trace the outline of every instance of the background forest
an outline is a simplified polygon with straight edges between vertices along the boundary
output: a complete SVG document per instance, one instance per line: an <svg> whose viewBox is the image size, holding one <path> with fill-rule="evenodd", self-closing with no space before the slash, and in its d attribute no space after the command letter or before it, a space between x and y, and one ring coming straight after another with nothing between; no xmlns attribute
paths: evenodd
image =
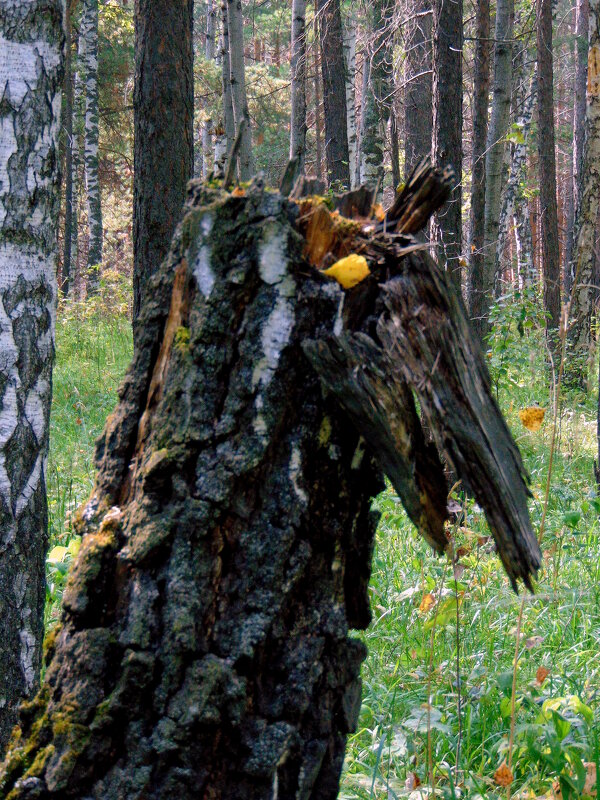
<svg viewBox="0 0 600 800"><path fill-rule="evenodd" d="M544 564L535 596L514 597L496 558L481 509L455 485L453 492L455 562L439 562L416 535L391 489L378 498L383 514L371 587L374 621L364 637L370 652L363 670L363 706L358 730L349 741L342 798L430 796L432 786L446 797L597 795L594 766L600 760L600 499L593 467L597 452L597 309L600 262L597 240L600 167L598 1L504 0L433 0L316 1L216 3L194 2L194 174L209 179L231 148L234 133L228 113L247 104L249 124L240 149L240 181L261 170L268 184L277 186L291 155L297 157L325 194L364 182L376 185L384 208L423 156L454 167L457 182L450 203L434 222L427 236L461 288L488 361L495 393L510 422L531 478L531 514L542 544ZM56 619L66 573L79 545L69 517L89 493L93 479L93 445L116 401L116 390L131 356L134 55L134 7L128 0L71 0L68 11L68 49L62 132L63 182L59 256L60 287L50 458L48 470L51 546L48 558L47 626ZM240 41L222 36L227 5L240 11Z"/></svg>

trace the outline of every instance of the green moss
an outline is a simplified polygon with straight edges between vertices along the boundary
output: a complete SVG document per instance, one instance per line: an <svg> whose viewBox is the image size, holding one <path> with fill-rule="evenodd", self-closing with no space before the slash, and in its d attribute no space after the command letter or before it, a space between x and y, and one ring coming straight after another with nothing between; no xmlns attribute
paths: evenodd
<svg viewBox="0 0 600 800"><path fill-rule="evenodd" d="M176 330L174 340L176 349L183 353L187 353L189 349L190 337L190 329L187 327L181 326Z"/></svg>

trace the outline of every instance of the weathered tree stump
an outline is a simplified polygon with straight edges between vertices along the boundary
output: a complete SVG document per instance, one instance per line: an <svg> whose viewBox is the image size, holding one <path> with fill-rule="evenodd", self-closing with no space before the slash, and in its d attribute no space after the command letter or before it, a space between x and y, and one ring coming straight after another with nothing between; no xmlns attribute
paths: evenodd
<svg viewBox="0 0 600 800"><path fill-rule="evenodd" d="M84 540L64 594L62 621L48 642L46 679L37 700L24 707L0 773L0 796L13 799L257 798L336 798L347 733L355 727L360 704L360 666L366 650L348 631L365 628L370 618L367 590L377 515L370 510L371 498L384 487L375 455L379 455L413 518L438 551L444 548L445 490L438 453L425 444L406 377L398 372L390 389L383 386L389 366L378 339L377 322L385 308L380 282L402 269L398 254L416 246L404 236L373 233L368 224L339 219L324 260L353 244L365 248L373 270L367 281L346 292L311 266L308 233L313 211L256 185L240 197L193 183L183 220L142 312L137 352L97 451L98 474L94 493L75 520ZM517 574L528 580L537 563L530 527L523 520L513 536L527 545L516 552ZM332 391L325 391L314 367L336 353L347 395L338 404L336 375L322 375ZM366 352L373 356L358 385L354 380Z"/></svg>

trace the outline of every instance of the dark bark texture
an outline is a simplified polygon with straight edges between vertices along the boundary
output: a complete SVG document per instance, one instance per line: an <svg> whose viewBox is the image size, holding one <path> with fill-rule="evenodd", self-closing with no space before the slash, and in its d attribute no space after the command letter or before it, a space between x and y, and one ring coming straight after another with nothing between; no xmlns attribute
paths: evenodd
<svg viewBox="0 0 600 800"><path fill-rule="evenodd" d="M193 0L136 0L135 9L136 37L136 67L134 101L135 146L134 151L134 262L133 289L134 343L138 340L139 328L137 321L150 278L157 270L166 255L184 203L186 186L193 169L193 60L192 37Z"/></svg>
<svg viewBox="0 0 600 800"><path fill-rule="evenodd" d="M544 307L548 317L547 324L548 331L557 331L559 326L561 303L560 267L556 186L555 132L554 121L553 86L552 23L552 0L538 0L537 25L538 101L538 151L543 281Z"/></svg>
<svg viewBox="0 0 600 800"><path fill-rule="evenodd" d="M347 129L346 86L341 13L339 0L317 0L320 37L321 65L323 84L323 99L325 123L325 149L328 178L329 183L337 183L346 188L350 188L349 155Z"/></svg>
<svg viewBox="0 0 600 800"><path fill-rule="evenodd" d="M473 98L473 125L472 170L468 293L472 324L480 342L482 342L485 326L482 322L485 314L484 263L486 163L485 153L488 130L488 118L490 75L490 7L489 0L479 0L477 7L477 41L475 47Z"/></svg>
<svg viewBox="0 0 600 800"><path fill-rule="evenodd" d="M93 496L75 520L84 542L65 591L61 624L49 642L45 684L37 699L25 707L0 774L0 791L11 800L208 798L333 800L337 795L347 733L355 728L360 705L360 669L365 646L349 636L349 628L365 628L370 618L367 592L376 521L369 501L384 486L372 453L376 451L420 529L437 550L444 550L445 486L439 456L425 441L405 371L395 356L398 339L420 342L407 369L418 359L430 376L414 388L424 409L440 391L452 410L454 399L474 404L466 435L459 422L442 421L438 438L460 469L462 447L498 446L498 457L466 465L465 477L488 494L480 496L511 579L528 580L540 561L524 502L526 490L520 458L489 391L483 358L469 335L464 309L446 277L407 234L420 228L428 216L401 212L388 220L394 235L359 232L374 272L367 280L346 292L311 266L325 235L318 262L336 257L347 242L320 201L291 202L256 183L242 198L193 184L186 214L162 269L154 277L141 314L139 347L97 451L98 474ZM448 315L435 335L449 338L435 377L426 314ZM418 188L404 192L404 210L425 191L431 199L448 195L426 176ZM409 286L403 315L394 291ZM470 383L457 377L465 368L474 374ZM382 351L379 329L393 345ZM436 273L414 279L414 270ZM356 203L373 201L358 193Z"/></svg>
<svg viewBox="0 0 600 800"><path fill-rule="evenodd" d="M463 36L463 0L433 0L433 45L432 52L433 74L433 125L432 158L435 165L440 166L450 163L454 169L456 183L449 202L434 219L432 239L438 244L439 260L451 274L456 286L461 285L461 272L460 259L462 239L462 221L461 217L462 197L462 58Z"/></svg>
<svg viewBox="0 0 600 800"><path fill-rule="evenodd" d="M405 175L407 179L419 162L431 154L432 128L432 78L431 74L432 60L431 56L432 8L431 0L421 0L414 4L413 17L406 26L406 85L404 93L405 133Z"/></svg>

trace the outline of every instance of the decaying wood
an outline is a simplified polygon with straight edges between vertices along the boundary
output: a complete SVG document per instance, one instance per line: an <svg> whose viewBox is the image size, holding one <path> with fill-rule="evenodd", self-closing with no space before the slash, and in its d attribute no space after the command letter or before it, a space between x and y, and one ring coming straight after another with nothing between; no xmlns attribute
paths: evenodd
<svg viewBox="0 0 600 800"><path fill-rule="evenodd" d="M193 183L182 223L143 307L135 356L97 449L95 490L74 521L83 543L65 589L60 626L48 637L46 679L36 700L23 708L0 773L0 796L12 800L149 800L210 798L214 800L335 800L347 736L355 727L360 706L360 666L366 650L348 631L369 624L368 586L377 516L369 506L383 485L377 460L389 475L416 525L437 551L445 549L446 487L438 455L425 441L415 409L414 391L439 446L472 488L486 512L510 578L528 582L540 559L527 515L525 479L520 459L492 397L482 358L471 339L463 307L444 276L409 235L445 195L444 181L432 171L421 173L389 216L390 227L405 233L383 233L370 215L349 221L315 197L291 201L264 188L261 180L232 194ZM364 254L372 273L346 292L318 270L348 252Z"/></svg>

